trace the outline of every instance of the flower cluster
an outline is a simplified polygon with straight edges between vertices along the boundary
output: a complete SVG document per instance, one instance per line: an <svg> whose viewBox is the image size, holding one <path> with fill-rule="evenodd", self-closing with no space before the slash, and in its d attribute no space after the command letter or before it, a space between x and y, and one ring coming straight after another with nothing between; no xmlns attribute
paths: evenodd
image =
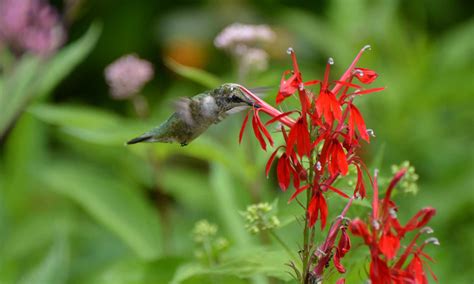
<svg viewBox="0 0 474 284"><path fill-rule="evenodd" d="M246 211L242 213L242 214L246 221L246 228L251 234L256 234L262 231L269 230L276 228L280 226L280 222L277 216L275 216L273 211L273 206L265 202L266 203L261 203L250 205L247 207Z"/></svg>
<svg viewBox="0 0 474 284"><path fill-rule="evenodd" d="M214 42L215 46L222 49L234 49L241 45L253 45L260 42L270 42L274 40L275 34L269 26L265 25L250 25L238 23L234 23L223 30L216 38Z"/></svg>
<svg viewBox="0 0 474 284"><path fill-rule="evenodd" d="M408 169L403 179L398 185L404 193L409 193L415 194L419 191L417 183L419 177L415 170L414 166L411 165L409 161L405 161L399 165L393 165L391 166L392 174L396 173L403 168L404 168Z"/></svg>
<svg viewBox="0 0 474 284"><path fill-rule="evenodd" d="M363 87L374 82L378 75L375 71L355 66L368 45L357 54L353 62L338 80L330 81L330 70L335 61L331 57L327 62L323 80L304 81L298 65L295 53L291 47L288 51L292 58L293 68L284 72L276 99L276 105L291 97L296 97L299 101L301 108L284 112L279 111L242 86L241 90L255 101L255 105L245 116L239 136L240 142L251 114L253 131L262 149L266 150L268 145L274 146L274 140L267 128L270 124L278 122L285 144L277 146L270 156L265 169L267 177L274 161L276 165L277 179L281 189L286 192L292 183L295 190L288 201L296 200L306 210L303 248L300 254L303 264L301 273L292 262L290 264L301 283L320 283L323 279L324 271L332 260L338 273L345 273L346 270L341 261L351 248L351 242L348 232L363 238L371 253L370 275L371 283L427 283L424 271L424 259L432 259L422 251L427 243L437 243L436 238L430 238L423 244L417 247L416 242L422 233L431 233L431 228L424 227L435 213L434 208L426 208L417 213L404 227L399 223L396 216L397 207L391 199L391 192L408 170L409 181L417 180L413 168L403 167L395 175L388 187L385 197L379 202L377 174L372 178L357 151L363 141L369 143L375 132L367 128L363 116L354 102L358 97L385 89ZM349 200L340 215L332 224L324 241L318 247L314 246L314 225L319 219L322 230L326 226L329 211L326 199L329 191ZM370 180L373 190L372 214L368 225L359 219L351 221L345 216L355 198L365 198L367 194L364 182L364 175ZM348 175L350 169L355 173L356 179L352 182L353 192L349 194L336 187L335 183L340 177ZM399 254L401 243L407 233L415 230L419 230L403 253ZM260 117L261 112L271 115L271 119L264 123ZM302 192L306 193L306 205L298 199ZM319 92L313 92L309 87L319 85ZM336 283L345 283L344 277ZM411 255L411 260L406 264Z"/></svg>
<svg viewBox="0 0 474 284"><path fill-rule="evenodd" d="M236 58L239 65L239 77L243 77L251 70L263 71L268 68L268 53L264 50L263 45L271 43L275 40L276 36L273 30L268 25L250 25L238 23L234 23L226 28L216 36L214 43L216 47L227 51Z"/></svg>
<svg viewBox="0 0 474 284"><path fill-rule="evenodd" d="M116 99L127 99L137 94L147 82L151 80L154 74L153 67L151 63L145 60L138 58L135 54L122 56L105 68L105 77L107 82L110 87L112 97Z"/></svg>
<svg viewBox="0 0 474 284"><path fill-rule="evenodd" d="M359 53L351 65L338 81L329 81L330 69L334 62L331 57L328 61L323 80L304 81L297 62L295 53L291 47L288 51L292 58L293 69L284 72L275 102L279 104L293 95L297 95L301 105L301 110L294 110L282 113L267 104L243 87L244 92L254 99L260 107L253 109L252 125L256 137L260 143L261 147L265 150L268 143L273 146L273 140L265 126L278 121L282 124L281 130L285 143L277 147L270 157L266 169L267 175L273 162L277 159L277 176L280 187L285 192L289 187L292 180L295 190L289 201L295 199L301 192L308 191L307 195L310 199L306 209L310 228L320 219L321 229L325 226L328 213L325 192L332 191L346 198L350 198L347 194L332 185L338 177L346 175L350 164L355 166L358 178L354 191L354 195L364 198L366 194L363 179L363 172L366 167L357 155L356 150L360 145L361 140L370 141L370 133L359 110L353 102L354 98L367 94L383 90L383 88L365 89L361 86L352 82L354 78L363 84L370 84L378 77L374 71L368 69L354 67L361 55L369 47L364 47ZM260 111L270 114L273 118L264 125L259 117ZM317 95L305 87L319 85L319 92ZM240 140L248 118L249 113L244 121L241 132ZM311 166L309 170L302 166L305 162L309 162ZM290 114L299 114L295 119L291 118Z"/></svg>
<svg viewBox="0 0 474 284"><path fill-rule="evenodd" d="M197 222L194 227L192 232L194 241L200 248L195 250L195 254L197 258L210 265L216 264L219 260L219 255L223 252L228 249L229 245L230 245L228 240L222 237L218 237L218 226L207 221L203 219Z"/></svg>
<svg viewBox="0 0 474 284"><path fill-rule="evenodd" d="M404 168L397 172L389 185L384 198L379 201L378 195L377 174L375 174L373 183L374 191L372 206L372 212L367 223L359 219L355 219L351 222L349 227L352 234L363 238L365 244L369 247L371 256L370 271L370 278L373 283L389 284L394 283L428 283L424 268L427 267L436 281L436 278L424 260L434 261L423 250L427 244L431 243L435 244L439 244L438 240L432 237L425 240L421 245L417 245L418 239L424 234L429 234L433 232L431 228L425 226L436 213L435 209L430 207L424 208L416 214L404 225L400 224L397 218L397 212L398 208L391 198L391 194L395 186L406 173L408 169ZM402 252L401 247L401 242L406 236L406 234L413 231L417 232L411 241ZM411 260L407 263L409 256L412 256Z"/></svg>
<svg viewBox="0 0 474 284"><path fill-rule="evenodd" d="M28 51L40 55L48 55L52 53L64 43L65 39L65 30L55 9L43 1L39 0L0 0L0 42L8 46L17 54L21 54Z"/></svg>

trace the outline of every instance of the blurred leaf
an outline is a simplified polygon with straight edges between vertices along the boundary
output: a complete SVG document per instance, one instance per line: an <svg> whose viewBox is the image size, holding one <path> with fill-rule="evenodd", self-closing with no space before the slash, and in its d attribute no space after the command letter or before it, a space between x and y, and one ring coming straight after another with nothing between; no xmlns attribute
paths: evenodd
<svg viewBox="0 0 474 284"><path fill-rule="evenodd" d="M218 77L203 70L192 67L186 66L179 63L170 58L165 59L165 64L172 70L185 78L195 82L204 86L208 88L213 89L220 85L222 81Z"/></svg>
<svg viewBox="0 0 474 284"><path fill-rule="evenodd" d="M165 257L152 262L147 262L136 260L121 260L106 268L96 275L87 278L83 283L92 284L123 284L166 283L170 282L176 269L183 261L181 258L171 257Z"/></svg>
<svg viewBox="0 0 474 284"><path fill-rule="evenodd" d="M40 59L25 54L19 62L11 75L5 79L2 90L0 88L0 138L4 135L9 126L32 96L34 94L31 86L38 75L37 72L40 65Z"/></svg>
<svg viewBox="0 0 474 284"><path fill-rule="evenodd" d="M222 222L226 227L226 229L229 234L235 241L239 247L250 246L250 241L249 236L244 227L243 219L239 213L239 208L235 201L236 201L235 195L236 187L229 172L222 165L214 164L211 167L211 186L214 193L217 211L222 218Z"/></svg>
<svg viewBox="0 0 474 284"><path fill-rule="evenodd" d="M63 233L68 231L69 221L64 212L52 210L45 213L38 213L29 215L17 225L11 227L5 240L5 241L1 246L2 256L8 259L18 259L23 257L27 257L37 250L44 248L46 244L50 243L59 232Z"/></svg>
<svg viewBox="0 0 474 284"><path fill-rule="evenodd" d="M26 273L19 282L21 284L46 283L51 284L67 283L66 282L68 272L69 260L69 256L68 245L64 237L58 239L50 250L45 258L35 267L30 271Z"/></svg>
<svg viewBox="0 0 474 284"><path fill-rule="evenodd" d="M133 122L128 122L109 112L102 110L85 106L73 105L64 105L41 104L32 106L27 110L41 120L54 125L60 126L64 132L79 139L93 143L103 145L119 146L123 145L125 141L137 133L137 129L141 129Z"/></svg>
<svg viewBox="0 0 474 284"><path fill-rule="evenodd" d="M144 155L148 155L147 149L152 148L157 157L162 160L172 155L184 155L198 159L211 162L216 162L220 164L240 178L245 181L254 176L254 173L251 168L242 166L246 162L242 159L242 155L236 154L230 155L228 147L219 143L215 140L204 134L187 146L185 147L181 147L176 144L164 144L158 143L154 144L137 146L135 148L129 147L135 151L139 151Z"/></svg>
<svg viewBox="0 0 474 284"><path fill-rule="evenodd" d="M85 59L85 58L91 51L96 44L99 38L102 28L100 23L93 23L85 34L77 41L63 48L49 61L44 65L44 69L41 75L41 78L36 87L36 91L41 99L42 98L48 95L53 89L56 86L66 77L67 77L76 66Z"/></svg>
<svg viewBox="0 0 474 284"><path fill-rule="evenodd" d="M95 45L99 36L101 28L98 24L93 24L82 38L59 51L51 60L44 62L39 58L28 55L23 56L11 77L7 77L4 88L0 89L0 120L0 137L3 135L9 125L21 111L32 99L44 97L50 93L54 87L58 85L72 70L78 63L82 61Z"/></svg>
<svg viewBox="0 0 474 284"><path fill-rule="evenodd" d="M181 167L160 167L160 176L157 180L158 185L167 193L177 199L179 203L184 205L193 210L206 211L212 210L214 205L212 201L208 196L212 193L209 188L209 181L206 179L207 175L203 175L203 171L198 171Z"/></svg>
<svg viewBox="0 0 474 284"><path fill-rule="evenodd" d="M170 283L174 284L178 284L190 278L201 275L231 275L243 278L250 278L250 277L263 274L264 275L274 277L286 281L292 280L292 278L289 273L289 268L284 264L289 261L286 253L282 251L270 251L260 248L254 248L247 250L240 250L229 256L228 259L219 264L214 267L205 267L200 264L194 263L185 264L178 268L174 277Z"/></svg>
<svg viewBox="0 0 474 284"><path fill-rule="evenodd" d="M108 176L104 170L91 168L81 164L77 162L60 162L50 163L48 167L38 171L38 175L50 189L75 201L83 207L90 214L114 232L133 249L135 253L144 259L155 259L161 252L161 230L157 215L142 197L139 190L133 186L125 184L119 177Z"/></svg>

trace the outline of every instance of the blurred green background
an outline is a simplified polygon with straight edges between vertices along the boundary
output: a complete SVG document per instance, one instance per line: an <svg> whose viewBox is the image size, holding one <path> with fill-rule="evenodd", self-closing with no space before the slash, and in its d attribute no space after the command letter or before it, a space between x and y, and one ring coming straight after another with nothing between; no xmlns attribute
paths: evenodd
<svg viewBox="0 0 474 284"><path fill-rule="evenodd" d="M268 49L270 56L269 69L247 77L244 83L250 87L277 86L282 72L291 66L285 49L291 45L296 51L305 80L321 78L326 58L333 57L336 63L332 74L341 74L362 46L370 44L373 50L363 55L359 66L376 70L380 76L374 85L387 87L386 91L362 97L357 102L363 112L368 127L374 129L377 137L362 150L369 167L380 167L384 176L390 176L390 165L409 160L420 176L418 194L402 193L396 196L401 220L406 220L424 206L433 206L439 211L430 224L442 246L426 249L437 261L431 266L441 283L472 283L474 279L474 191L473 112L474 22L467 1L271 1L79 1L67 10L68 43L48 64L20 66L15 82L30 81L13 95L19 96L29 88L42 93L28 102L0 142L0 283L170 283L275 283L291 279L284 264L288 257L268 236L253 236L246 232L240 212L249 204L262 201L278 203L278 215L284 226L275 232L296 251L300 242L301 227L293 219L301 213L295 204L286 204L291 191L280 193L273 172L268 180L264 177L264 165L270 154L260 150L248 131L242 144L237 144L242 115L236 115L215 126L188 146L153 144L125 147L122 143L162 121L172 112L170 102L181 96L191 96L209 88L213 82L234 82L238 80L235 63L229 55L213 46L213 39L224 27L235 22L270 25L278 34L277 42ZM155 65L155 77L141 93L150 103L150 116L144 120L137 117L130 102L113 100L104 79L104 68L118 57L133 52ZM203 218L219 226L218 235L229 241L229 248L220 256L222 264L210 267L200 263L192 233L194 224ZM360 248L344 259L349 271L348 283L364 283L366 274L360 260L368 260ZM165 65L167 57L181 64L204 70L216 76L189 80L192 76L180 67ZM344 203L331 195L330 213L336 217ZM353 207L348 215L365 214L364 207ZM61 12L70 6L61 1L53 1ZM276 90L265 98L273 103ZM0 116L9 112L0 105Z"/></svg>

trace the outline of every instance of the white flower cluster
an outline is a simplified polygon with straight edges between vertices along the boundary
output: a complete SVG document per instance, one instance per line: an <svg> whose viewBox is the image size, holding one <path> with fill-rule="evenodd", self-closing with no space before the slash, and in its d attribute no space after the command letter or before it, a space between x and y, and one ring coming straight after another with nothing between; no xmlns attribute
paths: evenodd
<svg viewBox="0 0 474 284"><path fill-rule="evenodd" d="M247 73L251 70L255 70L262 71L266 69L268 65L268 54L260 45L272 43L277 38L275 33L268 25L250 25L238 23L235 23L225 28L215 39L214 43L217 48L226 50L236 57L239 63L239 72L241 75Z"/></svg>
<svg viewBox="0 0 474 284"><path fill-rule="evenodd" d="M151 80L154 74L153 65L149 62L139 58L135 55L125 55L115 61L106 67L105 72L105 76L107 83L110 87L112 97L116 99L126 99L140 92L144 84Z"/></svg>
<svg viewBox="0 0 474 284"><path fill-rule="evenodd" d="M226 49L231 49L238 48L238 46L242 44L247 45L252 45L259 42L271 42L275 39L276 35L270 27L266 25L249 25L238 23L234 23L223 30L215 39L214 43L217 48Z"/></svg>

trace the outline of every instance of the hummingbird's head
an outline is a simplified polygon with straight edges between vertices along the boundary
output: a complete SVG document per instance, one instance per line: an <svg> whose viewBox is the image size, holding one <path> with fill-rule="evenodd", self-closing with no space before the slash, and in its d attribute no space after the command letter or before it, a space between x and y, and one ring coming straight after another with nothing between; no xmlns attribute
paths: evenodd
<svg viewBox="0 0 474 284"><path fill-rule="evenodd" d="M240 88L238 84L227 83L220 86L216 91L216 95L220 100L222 105L226 111L228 111L236 109L240 110L244 108L249 106L258 107L250 98L246 96Z"/></svg>

